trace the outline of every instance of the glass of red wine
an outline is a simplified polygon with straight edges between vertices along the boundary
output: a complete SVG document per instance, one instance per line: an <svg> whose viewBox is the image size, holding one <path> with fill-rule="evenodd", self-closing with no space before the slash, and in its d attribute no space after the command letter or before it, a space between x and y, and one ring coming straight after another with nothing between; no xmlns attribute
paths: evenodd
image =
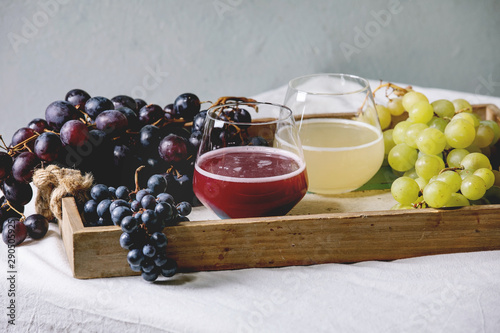
<svg viewBox="0 0 500 333"><path fill-rule="evenodd" d="M208 110L195 166L193 181L193 189L199 200L221 218L236 218L286 215L303 197L307 191L308 184L304 158L295 122L291 110L285 106L268 103L239 102L215 106Z"/></svg>

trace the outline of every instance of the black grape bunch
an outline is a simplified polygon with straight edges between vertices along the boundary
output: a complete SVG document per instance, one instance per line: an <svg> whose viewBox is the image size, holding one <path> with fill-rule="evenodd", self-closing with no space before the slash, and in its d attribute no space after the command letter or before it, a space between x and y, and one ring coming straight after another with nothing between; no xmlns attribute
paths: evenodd
<svg viewBox="0 0 500 333"><path fill-rule="evenodd" d="M44 118L36 118L15 132L8 146L0 135L0 185L3 195L0 200L0 226L4 240L9 236L17 246L28 236L41 238L44 221L37 215L35 224L23 215L24 207L33 199L33 192L30 184L35 170L53 164L60 167L77 169L84 173L91 172L96 183L115 188L122 186L133 188L138 182L141 188L146 188L148 180L154 175L158 175L164 179L167 185L165 192L173 196L177 202L197 203L192 190L192 177L196 147L192 142L192 131L186 128L198 116L202 104L197 96L191 93L180 94L174 101L163 108L156 104L148 104L143 100L124 95L118 95L110 99L102 96L92 96L82 89L73 89L68 92L63 100L54 101L47 106ZM136 183L135 175L138 168L143 168ZM9 221L8 229L3 227ZM38 230L30 232L32 227Z"/></svg>

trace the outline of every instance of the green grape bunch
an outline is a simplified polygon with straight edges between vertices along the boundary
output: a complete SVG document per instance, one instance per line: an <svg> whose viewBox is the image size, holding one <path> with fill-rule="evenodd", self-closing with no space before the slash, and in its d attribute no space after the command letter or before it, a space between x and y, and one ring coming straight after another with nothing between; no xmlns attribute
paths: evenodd
<svg viewBox="0 0 500 333"><path fill-rule="evenodd" d="M442 99L430 102L425 95L410 88L404 88L388 83L376 89L374 93L383 86L393 89L396 97L390 99L386 106L377 104L377 110L384 137L386 160L388 164L399 177L392 183L391 190L392 195L397 202L392 209L401 209L459 207L478 204L500 203L500 172L494 169L491 161L496 152L495 145L500 137L500 127L495 121L482 119L475 113L470 103L463 99L448 100Z"/></svg>

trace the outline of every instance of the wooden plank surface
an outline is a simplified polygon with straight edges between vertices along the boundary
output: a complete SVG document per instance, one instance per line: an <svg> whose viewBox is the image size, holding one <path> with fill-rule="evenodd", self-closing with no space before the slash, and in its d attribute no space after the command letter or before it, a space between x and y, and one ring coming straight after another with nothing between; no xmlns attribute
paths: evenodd
<svg viewBox="0 0 500 333"><path fill-rule="evenodd" d="M177 260L180 268L184 272L298 265L308 265L324 263L347 263L371 260L390 260L427 255L500 249L500 211L498 205L465 207L452 210L438 210L432 209L325 214L259 218L186 222L174 227L168 227L164 231L169 240L167 255ZM126 261L127 251L120 248L119 241L121 230L116 226L79 229L74 235L74 275L78 278L90 278L134 275ZM65 198L62 203L67 216L76 221L80 218L70 198Z"/></svg>

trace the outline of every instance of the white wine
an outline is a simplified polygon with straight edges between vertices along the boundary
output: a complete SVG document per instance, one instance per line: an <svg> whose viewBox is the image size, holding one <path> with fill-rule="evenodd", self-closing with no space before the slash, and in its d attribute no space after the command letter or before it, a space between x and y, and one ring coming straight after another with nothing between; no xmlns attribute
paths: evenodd
<svg viewBox="0 0 500 333"><path fill-rule="evenodd" d="M371 125L362 122L342 119L311 119L303 120L300 126L299 134L302 144L307 169L310 192L322 194L334 194L352 191L362 186L374 176L381 166L384 158L384 145L382 132Z"/></svg>

